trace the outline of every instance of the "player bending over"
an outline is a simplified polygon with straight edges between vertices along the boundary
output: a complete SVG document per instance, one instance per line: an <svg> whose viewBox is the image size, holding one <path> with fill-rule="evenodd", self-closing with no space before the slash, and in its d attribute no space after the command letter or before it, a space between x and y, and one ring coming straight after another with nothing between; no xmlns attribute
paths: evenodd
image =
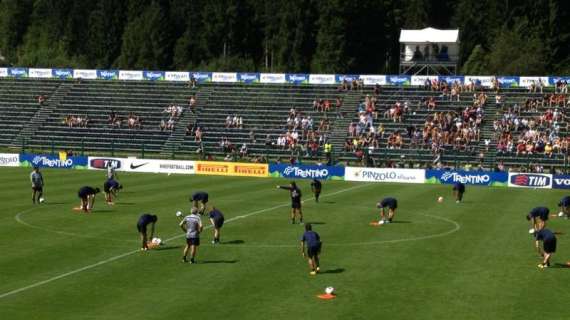
<svg viewBox="0 0 570 320"><path fill-rule="evenodd" d="M527 214L526 219L531 222L531 229L528 231L531 233L537 232L537 231L542 229L546 227L546 222L548 219L549 213L549 209L545 207L535 207Z"/></svg>
<svg viewBox="0 0 570 320"><path fill-rule="evenodd" d="M320 266L319 257L322 245L320 240L320 236L316 232L312 231L312 227L310 223L305 224L305 231L301 239L301 249L303 257L307 257L310 269L310 275L316 275L320 270ZM307 248L306 253L305 252L305 247Z"/></svg>
<svg viewBox="0 0 570 320"><path fill-rule="evenodd" d="M224 223L224 217L221 211L214 207L213 207L211 211L209 213L209 218L212 225L214 229L214 237L211 244L215 244L220 243L220 230Z"/></svg>
<svg viewBox="0 0 570 320"><path fill-rule="evenodd" d="M301 190L297 186L295 182L291 182L289 186L277 186L277 188L288 190L290 191L291 202L291 223L294 224L296 216L299 216L300 223L303 223L303 216L301 206L301 196L302 198Z"/></svg>
<svg viewBox="0 0 570 320"><path fill-rule="evenodd" d="M319 180L315 179L313 179L313 180L311 183L311 187L312 191L314 194L315 198L315 202L319 203L319 198L322 188L322 184Z"/></svg>
<svg viewBox="0 0 570 320"><path fill-rule="evenodd" d="M100 189L98 188L93 188L89 186L85 186L81 188L80 188L78 192L78 196L81 200L80 209L86 212L88 212L93 209L95 197L100 191Z"/></svg>
<svg viewBox="0 0 570 320"><path fill-rule="evenodd" d="M550 260L552 256L556 250L557 240L553 232L547 229L541 229L535 233L535 240L536 238L535 245L537 250L539 254L542 258L542 262L537 266L540 268L545 268L550 266ZM542 240L542 247L539 245Z"/></svg>
<svg viewBox="0 0 570 320"><path fill-rule="evenodd" d="M561 211L560 211L559 215L560 217L564 216L567 220L570 215L570 196L564 196L560 201L558 205L559 206Z"/></svg>
<svg viewBox="0 0 570 320"><path fill-rule="evenodd" d="M381 208L379 224L386 224L392 222L395 212L397 208L397 201L395 198L389 197L385 197L381 202L377 203L377 208ZM386 217L386 213L385 211L387 207L388 215L387 220Z"/></svg>
<svg viewBox="0 0 570 320"><path fill-rule="evenodd" d="M148 214L142 214L139 218L137 225L137 229L139 233L141 240L142 244L141 246L141 250L148 250L148 243L149 239L153 239L155 229L155 225L158 219L156 215ZM147 227L150 223L151 225L150 237L147 236Z"/></svg>
<svg viewBox="0 0 570 320"><path fill-rule="evenodd" d="M190 251L190 263L196 263L195 258L198 246L200 245L200 240L199 236L203 229L203 227L200 216L198 214L198 209L194 207L191 210L191 214L185 217L179 224L181 228L186 234L186 245L183 254L182 262L188 262L187 256Z"/></svg>
<svg viewBox="0 0 570 320"><path fill-rule="evenodd" d="M461 202L463 198L463 194L465 193L465 186L464 184L460 182L456 182L453 186L453 190L454 196L456 200L456 203L460 203Z"/></svg>
<svg viewBox="0 0 570 320"><path fill-rule="evenodd" d="M191 200L193 203L193 207L199 209L199 214L203 214L206 208L206 205L208 201L208 193L202 191L198 191L193 194L192 193Z"/></svg>
<svg viewBox="0 0 570 320"><path fill-rule="evenodd" d="M107 203L107 204L111 205L115 204L113 202L113 197L116 197L118 193L123 187L119 182L113 179L109 179L104 183L104 187L105 199Z"/></svg>
<svg viewBox="0 0 570 320"><path fill-rule="evenodd" d="M32 186L32 200L35 205L36 202L40 203L40 199L42 199L44 182L42 173L39 171L39 167L35 166L33 170L30 175L30 179Z"/></svg>

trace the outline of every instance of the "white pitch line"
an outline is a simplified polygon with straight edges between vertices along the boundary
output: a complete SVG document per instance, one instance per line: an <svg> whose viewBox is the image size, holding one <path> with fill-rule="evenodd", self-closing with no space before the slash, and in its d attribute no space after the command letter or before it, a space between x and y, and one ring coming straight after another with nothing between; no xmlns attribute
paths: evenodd
<svg viewBox="0 0 570 320"><path fill-rule="evenodd" d="M0 295L0 299L20 293L58 280L100 266L123 258L135 254L141 250L133 250L128 252L103 260L87 266L64 273L42 281L1 294ZM265 212L274 210L283 207L289 206L290 202L272 207L255 211L250 213L232 218L225 221L228 223L235 220L241 219ZM360 188L372 184L361 184L348 188L344 189L328 194L323 195L322 197L332 196L338 194ZM165 242L186 236L185 233L165 239ZM211 226L207 226L206 229L211 228ZM27 211L33 210L31 209L25 210ZM308 201L306 199L302 202Z"/></svg>

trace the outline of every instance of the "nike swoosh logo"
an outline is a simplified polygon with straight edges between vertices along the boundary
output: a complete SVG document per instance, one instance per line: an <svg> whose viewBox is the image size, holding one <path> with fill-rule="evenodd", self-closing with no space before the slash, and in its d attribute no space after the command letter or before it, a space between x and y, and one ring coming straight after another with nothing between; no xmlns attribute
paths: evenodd
<svg viewBox="0 0 570 320"><path fill-rule="evenodd" d="M137 165L135 165L131 163L130 165L130 169L134 169L133 170L143 166L149 163L144 163Z"/></svg>

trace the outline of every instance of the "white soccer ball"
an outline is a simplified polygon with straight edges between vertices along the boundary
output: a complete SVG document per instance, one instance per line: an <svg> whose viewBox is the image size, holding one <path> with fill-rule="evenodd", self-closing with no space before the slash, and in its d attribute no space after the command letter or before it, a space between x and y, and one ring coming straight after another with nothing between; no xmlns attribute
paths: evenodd
<svg viewBox="0 0 570 320"><path fill-rule="evenodd" d="M378 223L380 225L384 224L386 222L383 220L379 220Z"/></svg>
<svg viewBox="0 0 570 320"><path fill-rule="evenodd" d="M171 175L170 171L167 175L168 176L170 176Z"/></svg>
<svg viewBox="0 0 570 320"><path fill-rule="evenodd" d="M160 238L156 238L156 237L152 239L152 243L158 245L159 245L163 242L162 241Z"/></svg>
<svg viewBox="0 0 570 320"><path fill-rule="evenodd" d="M333 294L335 290L335 288L330 286L325 288L325 293L328 294Z"/></svg>
<svg viewBox="0 0 570 320"><path fill-rule="evenodd" d="M42 197L40 198L39 199L39 203L42 203L46 200Z"/></svg>
<svg viewBox="0 0 570 320"><path fill-rule="evenodd" d="M445 199L441 196L439 196L437 200L439 203L442 203L444 200Z"/></svg>
<svg viewBox="0 0 570 320"><path fill-rule="evenodd" d="M529 229L529 234L534 234L535 230L536 229L533 228Z"/></svg>
<svg viewBox="0 0 570 320"><path fill-rule="evenodd" d="M177 211L176 214L177 217L181 217L183 215L181 211Z"/></svg>
<svg viewBox="0 0 570 320"><path fill-rule="evenodd" d="M561 217L564 215L564 211L563 213L562 211L558 213L558 216Z"/></svg>

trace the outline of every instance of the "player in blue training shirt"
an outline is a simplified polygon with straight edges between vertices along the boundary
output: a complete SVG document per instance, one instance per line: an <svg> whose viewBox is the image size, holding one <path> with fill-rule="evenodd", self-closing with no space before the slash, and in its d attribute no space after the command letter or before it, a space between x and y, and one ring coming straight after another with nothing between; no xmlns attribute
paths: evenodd
<svg viewBox="0 0 570 320"><path fill-rule="evenodd" d="M549 215L549 209L545 207L535 207L527 214L526 219L531 222L531 228L530 233L533 233L544 228L545 228Z"/></svg>
<svg viewBox="0 0 570 320"><path fill-rule="evenodd" d="M194 193L191 197L191 201L193 202L193 206L198 209L200 214L203 214L206 208L206 205L208 201L208 193L201 191L199 191Z"/></svg>
<svg viewBox="0 0 570 320"><path fill-rule="evenodd" d="M319 257L322 245L320 240L320 236L316 232L312 231L312 227L310 223L305 224L305 231L301 239L301 249L303 257L307 257L308 259L309 267L311 268L310 275L316 275L320 270L320 266ZM306 248L306 254L305 251L305 246Z"/></svg>
<svg viewBox="0 0 570 320"><path fill-rule="evenodd" d="M395 198L389 197L385 197L381 202L377 203L377 208L381 208L379 224L386 224L392 222L395 212L397 208L397 201ZM386 220L385 208L387 208L388 213L388 217Z"/></svg>
<svg viewBox="0 0 570 320"><path fill-rule="evenodd" d="M141 250L148 250L148 240L153 238L154 233L155 229L155 225L158 219L156 215L150 214L142 214L139 218L137 225L137 229L141 238L142 243ZM150 237L147 236L147 226L151 223L151 228Z"/></svg>
<svg viewBox="0 0 570 320"><path fill-rule="evenodd" d="M111 205L115 204L113 202L113 197L116 197L118 193L123 187L119 182L113 179L109 179L104 183L104 187L105 199L107 203L107 204Z"/></svg>
<svg viewBox="0 0 570 320"><path fill-rule="evenodd" d="M214 229L214 239L212 240L212 244L215 244L220 243L220 230L224 223L224 216L221 211L214 207L213 207L211 211L209 213L209 218L212 225Z"/></svg>
<svg viewBox="0 0 570 320"><path fill-rule="evenodd" d="M541 229L535 233L535 240L536 238L535 245L537 250L539 254L542 258L542 262L537 266L540 268L545 268L550 266L550 260L552 256L556 250L557 240L553 232L547 229ZM542 247L539 245L542 240Z"/></svg>
<svg viewBox="0 0 570 320"><path fill-rule="evenodd" d="M303 223L303 216L301 206L302 201L301 200L302 195L300 190L294 181L290 183L290 186L277 186L278 189L284 189L290 191L291 203L291 223L294 224L295 222L295 218L298 214L300 223Z"/></svg>
<svg viewBox="0 0 570 320"><path fill-rule="evenodd" d="M560 211L559 215L560 217L564 216L567 220L570 214L570 196L564 196L560 201L558 205L559 206L561 211Z"/></svg>
<svg viewBox="0 0 570 320"><path fill-rule="evenodd" d="M465 193L465 186L464 184L460 182L456 182L453 186L453 192L456 199L456 203L460 203L461 202L463 198L463 194Z"/></svg>
<svg viewBox="0 0 570 320"><path fill-rule="evenodd" d="M86 212L88 212L93 209L95 196L100 192L100 188L93 188L89 186L85 186L81 188L80 188L78 192L78 196L81 200L80 209Z"/></svg>

